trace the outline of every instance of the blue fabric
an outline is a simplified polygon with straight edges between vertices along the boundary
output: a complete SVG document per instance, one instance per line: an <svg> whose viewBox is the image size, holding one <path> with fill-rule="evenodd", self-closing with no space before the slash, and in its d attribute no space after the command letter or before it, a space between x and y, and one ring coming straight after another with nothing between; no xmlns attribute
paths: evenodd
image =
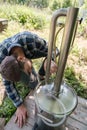
<svg viewBox="0 0 87 130"><path fill-rule="evenodd" d="M4 40L0 45L0 64L4 58L9 55L10 55L11 51L12 48L16 46L22 47L23 50L25 54L26 58L33 59L37 58L46 57L47 55L48 50L47 48L47 44L45 40L37 36L37 35L27 31L23 31L25 32L21 32L11 37ZM22 105L23 101L18 93L18 91L17 91L14 83L10 81L8 81L4 79L3 80L4 84L8 95L9 97L13 102L16 107L18 107L21 103ZM42 73L43 76L43 72L42 70L44 69L41 69L40 74ZM42 65L41 67L43 67Z"/></svg>

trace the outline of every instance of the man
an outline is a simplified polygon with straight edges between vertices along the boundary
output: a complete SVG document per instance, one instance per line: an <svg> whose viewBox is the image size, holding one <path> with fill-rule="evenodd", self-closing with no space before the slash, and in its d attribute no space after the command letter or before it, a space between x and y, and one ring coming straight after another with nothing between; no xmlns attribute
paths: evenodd
<svg viewBox="0 0 87 130"><path fill-rule="evenodd" d="M37 75L34 70L31 59L39 58L44 57L48 56L47 55L48 50L46 41L43 39L37 36L37 35L30 32L24 31L4 40L0 45L0 71L3 78L3 82L5 86L6 91L9 97L13 102L16 107L17 107L16 114L15 122L17 122L20 128L21 127L25 124L27 117L27 110L23 103L23 101L17 91L14 83L17 82L22 81L26 83L29 87L34 89L36 86L38 82ZM38 73L40 79L44 79L46 69L46 65L47 59L45 58L40 69ZM51 63L50 73L52 73L56 72L57 68L57 66L52 60Z"/></svg>

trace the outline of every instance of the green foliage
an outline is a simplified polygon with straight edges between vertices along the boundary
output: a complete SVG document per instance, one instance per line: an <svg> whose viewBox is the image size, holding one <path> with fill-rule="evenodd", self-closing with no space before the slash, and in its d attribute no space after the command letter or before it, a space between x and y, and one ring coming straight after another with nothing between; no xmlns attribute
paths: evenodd
<svg viewBox="0 0 87 130"><path fill-rule="evenodd" d="M16 17L12 18L12 17L10 18L14 19L19 22L22 23L23 26L27 21L28 16L29 17L27 13L23 11L18 11L17 13L16 11L16 16L18 17L14 18Z"/></svg>
<svg viewBox="0 0 87 130"><path fill-rule="evenodd" d="M3 103L0 107L0 117L2 117L6 118L6 122L8 122L8 121L14 113L16 109L13 104L11 100L7 97L6 97ZM21 83L17 83L16 86L18 91L22 98L23 100L29 92L29 88L26 86L25 86Z"/></svg>
<svg viewBox="0 0 87 130"><path fill-rule="evenodd" d="M35 16L32 15L32 16L29 21L30 21L31 25L35 28L33 29L42 29L43 28L45 24L45 20L42 18L44 17L40 18L42 17L37 15Z"/></svg>
<svg viewBox="0 0 87 130"><path fill-rule="evenodd" d="M50 5L50 7L52 10L56 10L60 8L66 8L72 6L72 1L70 0L53 0Z"/></svg>
<svg viewBox="0 0 87 130"><path fill-rule="evenodd" d="M78 57L80 54L79 55L80 50L79 49L76 45L72 47L70 51L71 51L72 55L74 55Z"/></svg>
<svg viewBox="0 0 87 130"><path fill-rule="evenodd" d="M20 82L16 84L17 88L18 91L22 98L24 99L27 94L28 94L30 90L29 87L24 85L24 84Z"/></svg>
<svg viewBox="0 0 87 130"><path fill-rule="evenodd" d="M62 4L62 7L65 8L72 6L71 0L64 0Z"/></svg>
<svg viewBox="0 0 87 130"><path fill-rule="evenodd" d="M41 8L45 8L48 7L49 3L49 0L31 0L29 3L29 5L31 5L35 7Z"/></svg>
<svg viewBox="0 0 87 130"><path fill-rule="evenodd" d="M51 7L52 10L57 9L59 7L64 7L65 8L71 6L75 6L79 7L79 4L80 6L82 2L79 2L82 0L0 0L0 3L3 2L14 4L26 5L32 7L30 6L35 7L42 8ZM84 0L84 4L83 2L84 5L86 9L87 7L87 0ZM51 3L53 4L50 4Z"/></svg>
<svg viewBox="0 0 87 130"><path fill-rule="evenodd" d="M21 6L15 5L17 6L12 5L14 6L6 5L1 5L0 8L0 17L5 18L7 18L9 20L14 20L22 24L23 25L27 23L30 25L35 29L41 29L45 27L46 22L45 18L46 19L44 15L43 14L37 13L33 10L34 11L31 10L25 6ZM4 9L7 8L6 10Z"/></svg>
<svg viewBox="0 0 87 130"><path fill-rule="evenodd" d="M80 36L84 36L82 37L87 38L87 20L86 20L83 22L82 23L78 28L78 35Z"/></svg>
<svg viewBox="0 0 87 130"><path fill-rule="evenodd" d="M60 1L56 0L53 0L50 5L50 7L52 10L56 10L60 8L61 6L61 5Z"/></svg>
<svg viewBox="0 0 87 130"><path fill-rule="evenodd" d="M41 8L45 8L49 6L49 0L5 0L4 2L10 3L13 4L17 4L24 5L24 4L29 6ZM3 3L3 0L2 1Z"/></svg>
<svg viewBox="0 0 87 130"><path fill-rule="evenodd" d="M0 105L0 117L4 118L3 117L6 119L6 122L9 120L15 111L16 109L13 105L11 101L11 100L8 99L8 97L6 97L2 105L1 107Z"/></svg>
<svg viewBox="0 0 87 130"><path fill-rule="evenodd" d="M76 76L73 68L71 67L67 67L65 70L64 76L66 80L67 84L69 84L69 86L73 87L75 90L78 96L80 96L84 98L87 98L87 93L84 88L85 88L85 84L84 84L76 78Z"/></svg>
<svg viewBox="0 0 87 130"><path fill-rule="evenodd" d="M24 4L26 1L27 0L17 0L18 3Z"/></svg>

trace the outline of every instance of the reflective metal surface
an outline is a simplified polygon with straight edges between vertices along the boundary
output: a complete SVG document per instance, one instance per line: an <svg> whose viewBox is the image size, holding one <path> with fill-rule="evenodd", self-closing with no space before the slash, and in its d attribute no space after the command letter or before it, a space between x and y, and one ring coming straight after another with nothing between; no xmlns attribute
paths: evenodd
<svg viewBox="0 0 87 130"><path fill-rule="evenodd" d="M35 100L38 100L35 102L38 102L39 107L44 111L48 113L53 114L59 117L60 115L64 115L64 114L68 115L74 110L77 105L78 101L77 96L73 88L69 87L67 84L63 83L61 86L61 88L58 94L58 97L55 96L55 93L57 93L53 91L54 89L54 82L47 84L46 85L44 80L40 85L39 83L39 85L35 92Z"/></svg>
<svg viewBox="0 0 87 130"><path fill-rule="evenodd" d="M60 54L58 64L58 68L55 81L54 80L55 87L55 91L58 91L56 92L60 91L61 84L64 72L64 71L66 64L69 52L70 46L71 45L73 36L75 32L76 22L78 14L79 9L77 8L72 7L70 8L69 9L67 13L66 22L64 30L63 37L60 50Z"/></svg>
<svg viewBox="0 0 87 130"><path fill-rule="evenodd" d="M61 45L59 58L58 63L58 68L55 81L54 80L55 87L55 91L58 91L56 92L60 91L60 88L63 76L66 63L70 47L71 44L73 40L73 37L76 32L75 30L77 30L74 28L77 28L76 23L78 14L79 8L69 7L71 8L65 9L60 9L54 12L51 22L50 32L49 36L48 49L47 64L46 75L46 80L45 78L46 83L48 82L50 75L50 67L52 55L53 46L55 37L56 25L57 19L62 16L66 16L66 21L63 34Z"/></svg>
<svg viewBox="0 0 87 130"><path fill-rule="evenodd" d="M51 92L50 89L53 85L53 82L52 84L41 86L39 87L35 94L35 100L39 101L38 102L39 107L43 110L49 113L57 115L57 114L61 115L59 114L64 113L64 106L59 99L58 99L52 94L52 90Z"/></svg>
<svg viewBox="0 0 87 130"><path fill-rule="evenodd" d="M55 11L52 17L50 27L50 31L48 45L48 54L47 61L48 59L47 66L46 77L45 81L46 79L46 82L48 82L50 73L49 74L50 68L50 66L52 54L53 46L55 38L55 34L56 28L57 19L60 17L68 15L67 14L67 8L62 8L60 9Z"/></svg>
<svg viewBox="0 0 87 130"><path fill-rule="evenodd" d="M67 115L71 114L74 109L76 108L78 101L77 95L74 90L74 89L70 87L66 84L65 83L61 85L60 93L59 96L59 100L64 104L65 108L66 112L65 110L66 115ZM64 114L63 112L62 114Z"/></svg>
<svg viewBox="0 0 87 130"><path fill-rule="evenodd" d="M61 101L59 100L61 99L56 98L55 95L54 96L52 90L54 86L53 82L52 84L45 84L45 81L44 81L42 82L40 83L42 84L39 84L34 94L36 104L37 110L37 116L39 116L45 124L49 126L56 127L62 124L63 124L66 119L66 112L65 107Z"/></svg>

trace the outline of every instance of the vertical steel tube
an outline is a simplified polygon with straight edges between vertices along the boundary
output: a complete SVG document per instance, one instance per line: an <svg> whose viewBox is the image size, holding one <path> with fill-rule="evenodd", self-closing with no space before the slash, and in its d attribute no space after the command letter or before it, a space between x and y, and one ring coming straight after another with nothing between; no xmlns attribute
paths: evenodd
<svg viewBox="0 0 87 130"><path fill-rule="evenodd" d="M50 65L52 56L53 42L54 44L55 35L56 25L57 19L61 16L66 16L67 12L67 9L60 9L56 11L56 13L55 11L51 20L50 30L49 39L48 46L48 50L47 63L46 76L46 80L45 78L46 84L48 82L50 73L49 74L50 70Z"/></svg>
<svg viewBox="0 0 87 130"><path fill-rule="evenodd" d="M79 9L77 8L72 7L70 8L69 8L66 19L66 22L64 30L62 42L60 50L60 54L58 64L58 68L55 81L54 82L54 88L56 92L59 92L61 84L64 71L68 55L70 46L72 39L73 34L75 25L76 23L78 12Z"/></svg>

